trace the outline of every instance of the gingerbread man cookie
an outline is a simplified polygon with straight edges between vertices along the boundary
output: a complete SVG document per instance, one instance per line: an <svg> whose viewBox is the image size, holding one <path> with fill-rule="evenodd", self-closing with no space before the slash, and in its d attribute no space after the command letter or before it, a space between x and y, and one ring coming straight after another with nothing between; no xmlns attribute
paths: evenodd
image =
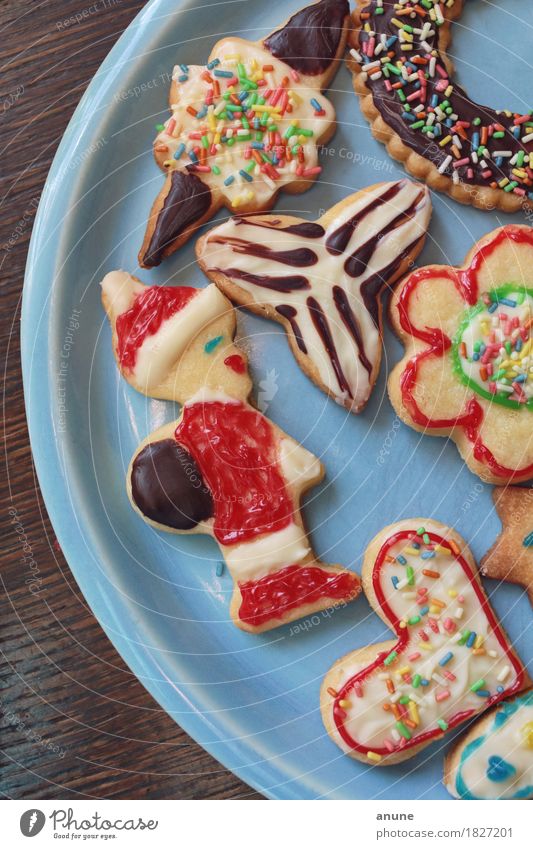
<svg viewBox="0 0 533 849"><path fill-rule="evenodd" d="M482 559L480 564L482 575L502 581L507 581L523 586L528 592L531 603L533 606L533 489L520 487L495 487L493 491L493 499L502 524L502 531L494 544Z"/></svg>
<svg viewBox="0 0 533 849"><path fill-rule="evenodd" d="M359 412L367 402L379 371L382 344L380 294L405 272L422 249L431 213L431 204L428 189L407 180L378 184L349 196L326 212L317 222L311 222L286 215L235 216L209 232L197 242L197 257L202 268L224 293L234 301L281 323L286 329L291 347L300 366L322 390L353 412Z"/></svg>
<svg viewBox="0 0 533 849"><path fill-rule="evenodd" d="M189 287L146 287L125 272L111 272L102 282L103 302L112 326L114 352L123 376L137 389L152 397L176 400L183 404L180 417L149 435L137 449L127 472L127 489L133 507L146 522L158 529L174 533L205 533L216 539L235 584L230 612L236 626L248 631L264 631L313 612L350 601L361 591L358 576L340 567L321 563L313 554L299 511L302 493L321 480L325 471L319 460L283 432L249 403L251 384L246 356L234 343L235 309L213 284L202 290Z"/></svg>
<svg viewBox="0 0 533 849"><path fill-rule="evenodd" d="M322 715L328 733L344 752L369 764L387 765L407 759L444 734L499 701L518 692L528 684L526 673L511 647L489 604L481 585L474 560L467 546L455 531L432 519L412 519L398 522L382 530L370 543L365 554L362 573L363 588L374 610L396 635L395 640L357 649L338 661L326 675L321 692Z"/></svg>
<svg viewBox="0 0 533 849"><path fill-rule="evenodd" d="M243 213L270 209L281 189L294 193L307 190L319 173L318 147L330 138L335 128L334 108L321 93L334 75L345 47L349 17L348 0L319 0L291 17L284 26L256 43L235 37L224 38L215 45L205 67L181 65L175 66L170 93L170 107L172 114L155 140L154 153L157 163L166 173L165 183L153 205L139 258L142 267L154 267L176 250L222 206Z"/></svg>
<svg viewBox="0 0 533 849"><path fill-rule="evenodd" d="M510 110L497 110L474 102L453 78L453 65L447 53L451 37L451 23L461 15L463 0L426 0L422 3L387 0L358 0L354 14L349 65L363 113L370 123L373 135L386 145L390 155L403 163L410 173L457 200L484 209L516 210L533 199L533 123L531 113L520 114Z"/></svg>
<svg viewBox="0 0 533 849"><path fill-rule="evenodd" d="M469 468L485 481L500 484L523 481L533 477L533 369L531 328L533 324L533 228L511 225L495 230L476 243L461 268L434 265L415 270L403 280L390 302L391 324L405 347L405 355L389 377L388 388L391 401L399 417L416 430L432 435L452 437Z"/></svg>
<svg viewBox="0 0 533 849"><path fill-rule="evenodd" d="M509 799L522 800L533 798L533 689L513 699L503 702L478 720L459 741L448 755L445 762L444 781L449 792L457 798L475 800Z"/></svg>

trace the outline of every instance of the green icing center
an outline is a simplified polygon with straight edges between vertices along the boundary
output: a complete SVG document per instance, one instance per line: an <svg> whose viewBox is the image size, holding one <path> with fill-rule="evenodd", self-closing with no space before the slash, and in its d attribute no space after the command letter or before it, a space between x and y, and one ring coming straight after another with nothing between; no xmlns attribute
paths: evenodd
<svg viewBox="0 0 533 849"><path fill-rule="evenodd" d="M510 283L483 294L476 305L465 310L462 316L456 333L452 340L451 355L454 372L462 382L482 398L514 410L533 409L533 344L529 324L533 316L533 290L517 284Z"/></svg>

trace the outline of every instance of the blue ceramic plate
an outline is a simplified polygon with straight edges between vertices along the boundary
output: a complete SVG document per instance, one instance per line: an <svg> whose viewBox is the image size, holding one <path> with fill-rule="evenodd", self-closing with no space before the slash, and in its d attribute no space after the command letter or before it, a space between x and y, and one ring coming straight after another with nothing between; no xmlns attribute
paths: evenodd
<svg viewBox="0 0 533 849"><path fill-rule="evenodd" d="M119 376L112 356L110 332L101 310L99 281L106 272L121 266L133 273L150 206L162 180L150 154L155 125L166 117L168 74L177 59L186 63L205 60L215 39L229 33L255 39L281 22L305 0L282 0L208 3L153 0L127 29L94 78L69 125L51 169L34 228L25 282L22 333L26 404L39 480L58 539L89 605L129 666L166 711L215 758L263 793L275 798L448 798L441 782L444 746L436 744L405 765L376 771L344 757L323 731L318 705L319 683L331 663L348 650L389 636L363 597L329 618L316 616L297 632L291 625L259 637L241 633L228 622L229 574L216 577L216 544L202 537L176 537L154 532L131 511L124 485L125 469L136 446L150 431L178 415L174 405L140 397ZM358 569L366 543L383 525L408 516L432 515L458 528L480 558L500 530L487 487L464 467L453 444L421 436L397 422L385 391L385 375L401 350L388 331L382 373L366 411L356 418L323 396L296 366L279 326L242 314L239 331L250 354L255 380L272 419L324 460L328 479L308 497L306 515L318 553L325 559ZM499 0L500 8L474 0L454 28L459 78L479 101L487 100L487 87L493 104L522 111L530 107L525 66L513 51L527 55L528 35L520 20L521 0ZM397 178L402 172L373 139L353 93L347 70L341 69L330 92L340 121L335 137L322 155L323 178L305 195L281 197L279 208L311 219L350 192L370 183ZM479 212L435 195L431 232L419 262L460 262L474 240L503 222L503 216ZM531 610L520 589L488 583L495 607L522 657L526 659ZM191 243L158 269L140 274L144 280L204 285ZM487 61L497 50L498 63Z"/></svg>

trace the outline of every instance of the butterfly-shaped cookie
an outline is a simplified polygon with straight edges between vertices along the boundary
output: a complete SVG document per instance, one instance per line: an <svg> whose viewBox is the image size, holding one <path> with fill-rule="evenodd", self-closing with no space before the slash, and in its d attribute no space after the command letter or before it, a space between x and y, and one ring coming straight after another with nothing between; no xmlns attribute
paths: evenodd
<svg viewBox="0 0 533 849"><path fill-rule="evenodd" d="M367 402L378 374L381 357L381 293L405 272L422 249L431 213L430 193L423 186L405 179L397 182L377 184L350 195L327 211L317 222L311 222L282 214L235 216L210 231L197 242L197 257L202 268L224 293L234 301L281 323L286 329L292 350L300 366L322 390L353 412L359 412Z"/></svg>

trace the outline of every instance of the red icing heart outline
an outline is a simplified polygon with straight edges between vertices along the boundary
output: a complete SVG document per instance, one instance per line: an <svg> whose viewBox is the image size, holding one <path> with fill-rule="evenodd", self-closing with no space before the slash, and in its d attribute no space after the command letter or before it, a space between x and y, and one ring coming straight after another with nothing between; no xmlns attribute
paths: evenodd
<svg viewBox="0 0 533 849"><path fill-rule="evenodd" d="M338 702L348 697L355 683L363 681L377 669L384 670L383 661L394 650L400 657L410 642L410 627L400 628L400 621L387 602L380 583L381 573L388 551L398 542L418 538L417 530L411 529L397 532L385 541L379 551L374 564L372 575L372 585L380 607L398 638L397 643L386 651L378 654L376 660L350 678L337 693L333 705L333 718L338 732L344 742L351 748L365 755L370 752L386 757L392 754L386 747L370 747L362 745L352 738L342 722L347 715ZM512 650L479 583L471 566L460 553L453 557L464 571L489 622L493 633L516 673L516 679L513 685L507 688L501 693L496 693L484 703L483 710L522 690L524 679L524 669ZM413 736L402 744L402 748L395 751L403 751L423 743L427 743L445 733L440 727ZM449 731L479 712L471 709L456 714L447 721ZM431 542L440 545L449 546L449 541L435 533L427 532Z"/></svg>
<svg viewBox="0 0 533 849"><path fill-rule="evenodd" d="M488 467L493 474L507 480L519 475L522 480L533 476L533 463L519 469L510 469L499 463L478 434L484 415L483 408L474 396L469 400L464 413L450 419L433 419L426 416L420 409L414 398L414 392L417 382L419 364L429 357L442 357L450 348L452 343L449 337L439 329L427 327L423 330L415 327L409 317L409 305L417 286L424 281L436 276L449 279L454 285L465 302L465 306L474 306L479 298L478 273L487 258L492 255L505 239L509 239L517 244L527 244L533 246L533 229L511 224L500 229L494 238L475 253L468 268L464 269L439 266L437 271L432 267L419 269L410 275L403 287L397 304L401 327L407 335L426 343L429 347L413 356L407 363L400 377L402 400L414 423L421 427L429 429L441 429L461 427L472 444L474 458Z"/></svg>

